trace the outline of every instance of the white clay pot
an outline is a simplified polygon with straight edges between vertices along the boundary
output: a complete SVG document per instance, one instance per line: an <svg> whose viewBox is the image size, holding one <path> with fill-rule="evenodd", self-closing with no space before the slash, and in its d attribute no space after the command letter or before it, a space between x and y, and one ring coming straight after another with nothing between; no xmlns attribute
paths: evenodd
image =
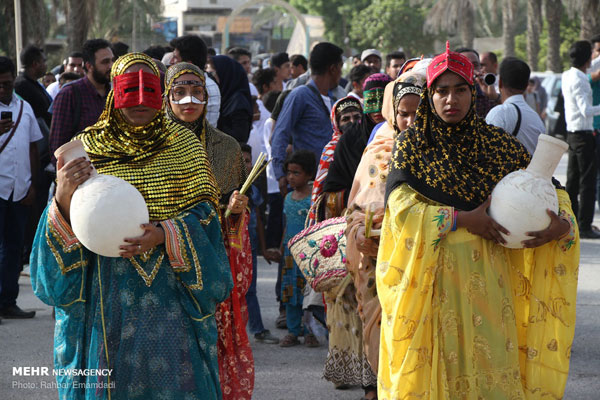
<svg viewBox="0 0 600 400"><path fill-rule="evenodd" d="M119 246L125 243L123 239L140 236L145 232L139 225L149 222L149 215L144 198L136 188L124 180L110 175L98 174L94 168L91 177L76 189L71 199L70 212L71 227L75 235L84 246L94 253L108 257L119 257ZM62 155L65 164L70 160L81 157L89 159L80 140L74 140L56 149L55 156Z"/></svg>
<svg viewBox="0 0 600 400"><path fill-rule="evenodd" d="M504 246L510 248L523 248L522 242L532 238L524 233L545 230L550 225L551 219L545 210L549 209L558 214L558 199L551 178L563 154L568 148L567 143L542 133L538 139L538 143L531 161L527 169L515 171L504 177L496 186L493 191L489 214L493 219L509 231L510 235L501 234L507 242Z"/></svg>

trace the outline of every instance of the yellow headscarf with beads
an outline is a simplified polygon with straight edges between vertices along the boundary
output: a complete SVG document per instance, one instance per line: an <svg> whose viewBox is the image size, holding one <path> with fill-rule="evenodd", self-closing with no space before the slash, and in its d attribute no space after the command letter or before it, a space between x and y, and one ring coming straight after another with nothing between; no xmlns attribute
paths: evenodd
<svg viewBox="0 0 600 400"><path fill-rule="evenodd" d="M158 111L153 120L144 126L131 126L120 111L114 108L114 94L111 89L104 110L96 124L87 128L75 138L82 140L86 151L99 173L111 175L124 179L138 189L146 201L151 220L163 220L171 218L202 201L208 201L216 206L220 195L204 148L193 132L167 119L163 110ZM118 58L111 69L111 79L124 73L130 67L136 64L142 64L148 66L156 76L160 76L159 71L151 58L141 53L130 53Z"/></svg>

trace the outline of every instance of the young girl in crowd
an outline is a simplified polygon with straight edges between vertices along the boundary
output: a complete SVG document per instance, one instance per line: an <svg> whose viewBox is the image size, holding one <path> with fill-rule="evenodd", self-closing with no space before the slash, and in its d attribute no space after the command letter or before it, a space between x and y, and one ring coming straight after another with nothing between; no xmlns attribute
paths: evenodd
<svg viewBox="0 0 600 400"><path fill-rule="evenodd" d="M280 347L290 347L300 344L298 338L302 331L301 323L303 314L303 292L306 281L299 268L294 261L287 245L288 241L303 229L310 206L310 198L316 167L316 156L309 150L300 150L293 153L284 163L284 167L289 185L293 190L287 194L284 202L285 230L284 237L281 248L284 258L282 273L281 298L286 310L286 318L288 333L280 343ZM319 346L315 335L306 333L305 338L305 344L310 347Z"/></svg>

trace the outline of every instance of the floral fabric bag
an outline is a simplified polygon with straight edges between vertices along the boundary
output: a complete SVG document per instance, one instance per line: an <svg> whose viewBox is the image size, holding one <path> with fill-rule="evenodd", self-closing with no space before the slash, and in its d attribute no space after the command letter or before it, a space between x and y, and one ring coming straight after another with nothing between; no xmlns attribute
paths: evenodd
<svg viewBox="0 0 600 400"><path fill-rule="evenodd" d="M288 246L293 257L307 281L316 292L323 292L339 284L348 272L346 268L346 239L345 235L346 221L345 216L328 219L304 229L288 242Z"/></svg>

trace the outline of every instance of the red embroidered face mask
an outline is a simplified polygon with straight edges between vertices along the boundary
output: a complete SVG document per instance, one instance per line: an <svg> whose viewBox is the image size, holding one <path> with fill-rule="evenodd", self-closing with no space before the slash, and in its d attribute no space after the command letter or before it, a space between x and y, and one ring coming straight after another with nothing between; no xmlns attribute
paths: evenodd
<svg viewBox="0 0 600 400"><path fill-rule="evenodd" d="M158 110L162 109L162 102L160 80L156 75L140 70L141 71L128 73L116 76L113 80L113 86L116 109L124 108L128 108L140 105L146 106Z"/></svg>

